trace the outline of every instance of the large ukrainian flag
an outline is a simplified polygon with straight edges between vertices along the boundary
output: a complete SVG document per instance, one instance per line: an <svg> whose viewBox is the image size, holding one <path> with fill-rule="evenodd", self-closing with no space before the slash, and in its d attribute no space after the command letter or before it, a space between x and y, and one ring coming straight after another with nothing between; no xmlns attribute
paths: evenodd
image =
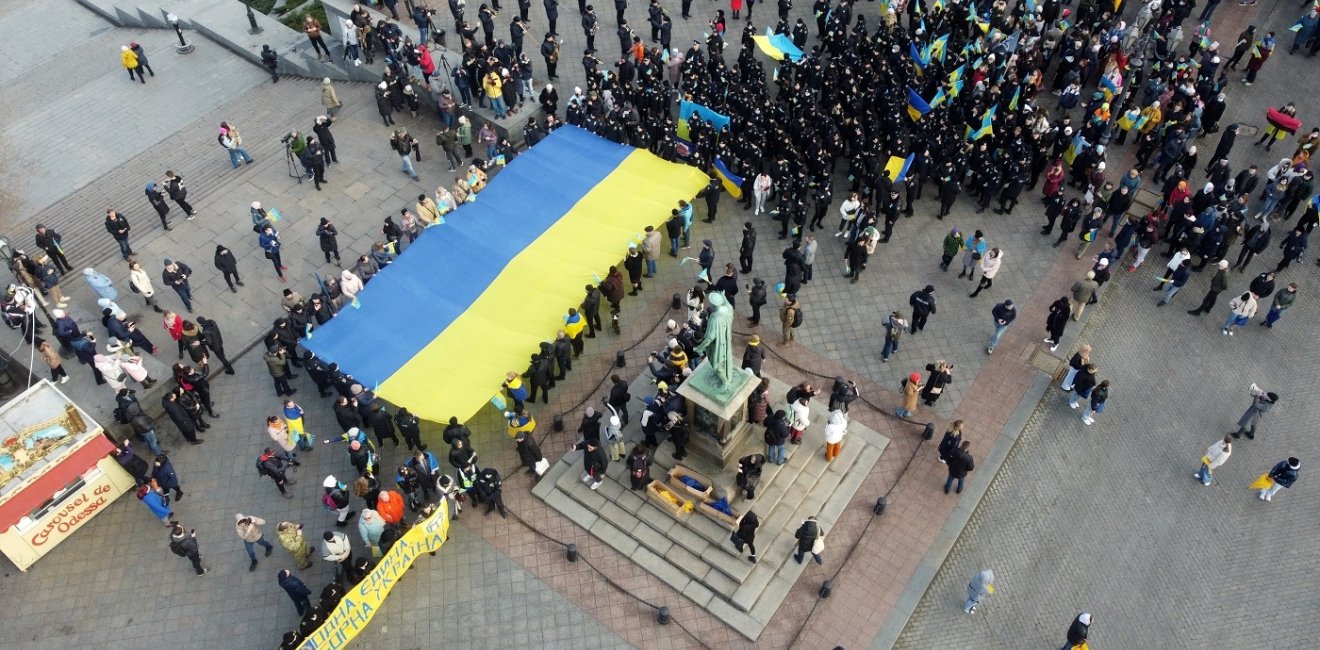
<svg viewBox="0 0 1320 650"><path fill-rule="evenodd" d="M552 339L568 309L581 303L585 287L622 260L628 244L648 225L662 225L680 198L689 198L708 182L706 175L691 167L666 162L649 153L602 139L576 127L564 126L511 162L472 202L447 216L446 225L430 228L359 294L360 308L347 307L304 343L307 348L340 367L383 398L429 420L469 419L497 392L506 372L524 370L540 342Z"/></svg>

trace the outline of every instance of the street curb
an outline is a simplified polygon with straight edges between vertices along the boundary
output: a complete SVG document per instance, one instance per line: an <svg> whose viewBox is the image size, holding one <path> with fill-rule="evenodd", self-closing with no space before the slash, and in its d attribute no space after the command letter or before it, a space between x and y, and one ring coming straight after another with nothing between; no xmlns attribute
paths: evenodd
<svg viewBox="0 0 1320 650"><path fill-rule="evenodd" d="M1039 372L1015 408L996 441L984 459L982 467L994 467L992 472L974 472L968 482L969 496L961 499L934 540L898 599L891 614L887 617L871 643L871 650L890 650L896 642L958 539L1021 435L1028 421L1052 384L1052 377Z"/></svg>

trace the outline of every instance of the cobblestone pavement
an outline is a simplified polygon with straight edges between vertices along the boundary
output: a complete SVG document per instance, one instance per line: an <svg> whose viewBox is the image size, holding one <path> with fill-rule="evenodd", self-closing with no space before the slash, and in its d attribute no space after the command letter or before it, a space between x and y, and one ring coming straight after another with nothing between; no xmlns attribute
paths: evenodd
<svg viewBox="0 0 1320 650"><path fill-rule="evenodd" d="M221 102L180 112L183 122L164 135L144 140L136 150L122 144L123 162L86 178L88 182L45 209L31 198L33 208L5 227L27 230L34 219L59 218L69 225L53 222L64 233L74 265L96 263L121 282L125 274L100 223L106 203L124 209L135 225L134 247L154 266L162 256L182 257L195 267L198 310L221 321L232 352L258 336L277 312L276 302L282 287L249 240L246 204L253 200L280 207L291 217L282 227L293 286L310 291L312 273L334 271L320 261L312 234L318 216L328 216L341 227L341 250L362 252L375 237L381 217L411 203L419 191L429 191L438 183L452 180L426 144L434 116L398 120L423 138L422 184L412 183L397 170L398 160L384 147L388 129L380 126L365 85L339 84L340 93L347 106L335 128L344 165L329 170L330 185L321 193L286 176L277 137L288 128L305 128L321 109L315 81L286 79L279 84L249 82L258 69L234 69L240 79L216 78L215 84L229 84ZM253 575L244 571L245 558L232 531L232 512L249 511L273 522L285 518L302 521L315 532L330 523L315 497L321 475L350 471L337 449L320 448L308 457L297 491L299 499L279 500L272 487L253 473L250 458L266 443L260 422L277 407L259 359L247 355L237 364L240 376L218 378L215 391L223 414L202 448L180 447L171 425L161 424L189 495L178 507L181 518L198 528L207 562L217 570L198 580L165 549L164 537L137 504L125 499L94 520L29 573L0 582L0 599L17 604L5 609L0 641L47 647L100 643L110 647L155 646L164 633L178 630L185 619L189 636L222 647L264 647L294 621L294 614L270 574L287 559L278 554ZM825 232L817 262L817 277L801 295L810 316L801 334L801 344L783 352L789 361L827 377L843 373L860 381L867 397L888 410L897 404L892 392L899 378L939 357L958 363L957 381L935 409L937 426L954 417L966 417L977 450L991 447L1036 374L1029 363L1040 338L1046 305L1067 289L1085 264L1052 249L1034 233L1037 215L1030 199L1012 217L972 216L967 197L963 197L949 220L932 220L933 203L928 200L919 207L915 218L900 222L893 242L883 249L859 284L851 287L839 275L840 246ZM612 588L589 567L565 562L560 546L511 521L467 515L454 527L454 541L436 561L424 558L394 594L366 633L372 642L392 647L425 647L429 639L471 633L473 646L518 647L524 638L576 646L673 648L694 646L688 630L712 647L749 647L706 612L696 608L622 556L617 555L530 496L525 477L506 473L506 499L514 513L557 541L576 541L584 556L632 594L648 603L668 605L685 628L655 626L651 608ZM901 423L867 408L856 416L894 441L832 533L831 552L825 567L810 567L757 645L786 648L801 634L798 647L866 646L892 608L957 502L936 493L943 469L927 453L920 456L906 475L908 457L919 451L918 427ZM554 458L572 443L572 433L554 434L548 431L552 414L563 413L571 432L584 401L599 395L599 383L612 372L637 373L646 352L663 344L654 328L670 295L692 280L687 266L680 270L667 259L661 263L661 274L639 298L625 302L622 336L607 334L596 340L567 382L553 392L552 403L537 410L545 454ZM1171 446L1173 462L1162 468L1191 473L1195 459L1220 429L1237 416L1241 391L1250 380L1270 381L1267 375L1239 379L1224 369L1230 366L1210 362L1202 347L1175 362L1165 353L1136 355L1141 345L1165 339L1133 333L1154 331L1191 341L1180 319L1171 329L1162 321L1192 317L1173 311L1167 314L1136 307L1131 319L1108 315L1109 325L1095 339L1101 351L1134 345L1130 363L1146 363L1151 369L1135 366L1133 377L1162 377L1165 368L1178 363L1203 365L1204 385L1214 387L1223 412L1211 421L1203 404L1186 399L1156 401L1164 410L1200 410L1210 426L1185 443ZM970 304L965 295L970 286L936 270L939 241L951 225L985 229L992 243L1006 250L1006 263L993 289ZM141 184L172 164L187 177L202 218L164 234L154 222L141 196ZM906 308L908 293L927 283L935 284L941 309L924 333L907 338L899 355L888 364L878 362L879 318L893 308ZM109 84L123 75L112 48L128 36L164 49L172 34L115 29L121 36L98 35L79 47L81 66L99 70L98 100L131 103L143 89L139 85ZM1243 347L1267 338L1306 348L1283 337L1304 335L1300 325L1309 319L1305 290L1299 305L1277 330L1259 335L1257 331L1209 342L1239 354L1258 353L1253 362L1266 365L1305 357L1284 348L1282 343L1264 349ZM993 492L988 509L1028 450L1053 458L1071 458L1086 471L1101 471L1100 454L1080 454L1073 443L1058 444L1055 437L1031 433ZM1264 103L1283 91L1289 80L1284 72L1301 67L1280 55L1280 68L1267 68L1247 101L1233 104L1230 116L1258 122ZM750 213L737 210L726 196L714 226L698 223L693 239L713 238L720 261L733 258L739 225ZM239 122L257 164L231 173L214 144L214 127L221 119ZM484 461L509 470L515 465L507 438L491 413L484 413L473 425ZM940 601L942 609L923 604L912 630L922 625L933 634L952 629L944 604L956 601L975 557L956 569L956 580L942 573L931 595L940 594L941 584L952 582L951 596ZM988 309L1004 297L1013 297L1023 310L995 356L987 360L982 347L990 332ZM217 241L233 247L248 286L232 295L210 269L210 252ZM761 234L755 275L777 282L782 268L773 222L759 216L754 219ZM1268 436L1245 448L1221 472L1221 484L1209 490L1227 489L1234 471L1249 479L1276 456L1291 453L1281 449L1249 464L1254 447L1270 444ZM1130 380L1119 381L1112 412L1087 434L1094 436L1140 414ZM104 416L109 395L104 388L93 387L84 368L71 368L70 394ZM325 435L321 424L333 423L329 408L308 395L313 387L303 378L296 383L313 432ZM160 111L197 90L159 77L145 88L167 94L148 111ZM1019 589L1011 565L995 566L1005 588L987 607L988 616L997 607L1007 608ZM565 51L580 51L582 37L573 8L561 7L560 29L566 40ZM891 509L860 538L876 495L890 489L901 476L907 477L892 495ZM834 597L812 610L818 584L839 569L849 548L861 541L837 580ZM76 303L71 311L86 327L96 329L86 289L79 283L68 288ZM69 620L68 604L91 590L105 606L80 620ZM162 72L172 66L192 66L214 54L202 41L199 52L174 62L168 49L152 60ZM1056 500L1065 495L1050 493L1029 521L1051 521L1084 508L1057 510ZM1075 611L1042 618L1041 639L1051 638ZM705 21L677 22L674 43L688 43ZM806 375L774 358L765 366L768 373L787 379ZM1306 488L1305 475L1297 490L1280 495L1280 501L1266 507L1297 507ZM611 52L612 13L602 6L601 50ZM565 88L581 77L581 70L567 54L561 69ZM1199 276L1174 305L1195 302L1208 279ZM1005 638L1026 638L1029 633L1020 621L1035 620L1035 616L1006 624ZM85 26L71 0L53 4L75 25ZM1118 512L1103 525L1108 534L1127 529L1130 520ZM1114 297L1148 299L1150 291L1120 285ZM627 351L628 369L611 371L614 350L634 346ZM1244 142L1239 144L1235 163L1262 158ZM20 17L28 23L45 15L10 7L5 18ZM158 376L173 359L166 344L160 361L149 360ZM329 576L319 566L306 572L314 589ZM1079 600L1076 607L1092 607L1101 622L1121 617ZM164 341L153 317L143 317L149 336ZM1097 572L1064 569L1066 577L1083 581ZM1035 528L1025 522L1001 529L1024 535ZM0 343L13 348L18 338L8 331L0 333ZM1186 554L1198 569L1211 554ZM1208 336L1214 340L1214 324L1194 323ZM1144 272L1118 283L1145 284ZM401 459L392 449L385 451L385 465ZM1145 318L1162 318L1160 325L1136 326ZM1168 538L1155 537L1150 546L1169 547ZM544 24L539 6L533 9L533 24ZM1158 474L1163 480L1174 472L1142 473L1143 481ZM163 305L178 305L174 295L162 296ZM762 326L762 335L773 339L774 328ZM1293 417L1294 410L1281 408L1275 415ZM930 644L907 647L945 647L933 637ZM805 16L810 7L800 5L793 14ZM700 4L697 12L713 12L713 5ZM1049 485L1062 491L1066 476ZM641 9L633 7L634 18L642 26ZM1233 568L1220 572L1226 576L1248 570ZM1231 601L1231 612L1243 611L1240 602ZM1103 336L1130 337L1110 344ZM1110 632L1097 623L1097 639ZM1217 583L1237 589L1240 583L1224 580ZM979 531L984 516L977 516L972 528ZM1111 554L1091 553L1088 558L1118 557ZM1293 16L1280 14L1274 22L1290 21ZM498 604L519 610L512 617ZM677 3L665 2L677 18ZM137 299L120 297L126 308ZM1302 394L1298 385L1284 394ZM86 33L101 29L88 22ZM1170 389L1166 394L1179 399L1182 395ZM951 568L964 556L954 554ZM1262 591L1245 589L1235 593L1250 594ZM1234 89L1234 101L1246 95ZM1041 567L1057 573L1057 564ZM758 16L766 17L765 7L758 7ZM81 124L60 124L66 130ZM178 151L190 152L180 161ZM1309 274L1305 266L1294 273ZM53 65L71 66L59 59Z"/></svg>
<svg viewBox="0 0 1320 650"><path fill-rule="evenodd" d="M1309 394L1317 354L1310 340L1320 303L1301 300L1273 330L1257 326L1259 317L1232 338L1220 334L1230 297L1245 290L1253 274L1272 269L1280 256L1275 248L1247 274L1234 274L1216 309L1198 318L1183 313L1197 306L1208 285L1208 271L1199 275L1168 307L1158 308L1151 288L1164 260L1154 254L1138 274L1119 273L1079 338L1095 346L1101 376L1115 382L1109 409L1091 428L1082 425L1057 388L1047 393L894 647L905 649L972 647L1055 647L1080 609L1093 613L1092 647L1234 648L1296 644L1315 637L1318 627L1303 593L1317 512L1304 480L1269 504L1258 501L1246 486L1277 461L1296 454L1305 464L1317 447L1304 428L1320 414ZM1261 124L1265 107L1317 81L1307 59L1282 53L1269 62L1276 66L1248 92L1235 84L1224 123ZM1206 489L1191 478L1205 449L1231 429L1250 401L1246 391L1253 381L1285 396L1255 441L1243 440ZM1215 27L1221 41L1250 21L1283 35L1296 18L1294 7L1279 5L1257 12L1236 5L1220 8ZM960 612L968 579L983 566L994 569L998 590L971 617ZM1273 156L1240 140L1231 159L1236 170L1254 162L1265 169L1293 150L1281 145ZM1279 288L1296 280L1305 296L1320 277L1308 256L1279 275ZM1216 136L1199 141L1203 151L1212 151Z"/></svg>

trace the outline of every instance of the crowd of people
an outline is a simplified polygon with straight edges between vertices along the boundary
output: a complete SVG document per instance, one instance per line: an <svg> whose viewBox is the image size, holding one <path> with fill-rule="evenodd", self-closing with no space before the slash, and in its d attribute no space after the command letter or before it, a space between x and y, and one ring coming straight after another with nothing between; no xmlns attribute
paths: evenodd
<svg viewBox="0 0 1320 650"><path fill-rule="evenodd" d="M564 123L709 171L717 162L732 172L743 209L776 221L784 244L780 344L792 344L820 244L836 238L853 284L901 222L914 214L928 182L943 220L962 195L1007 217L1040 185L1044 235L1075 242L1078 261L1096 245L1090 269L1048 309L1045 344L1055 350L1069 321L1078 321L1119 269L1135 272L1158 245L1169 260L1155 288L1166 306L1195 273L1215 264L1211 288L1192 315L1210 313L1233 277L1273 244L1278 221L1301 217L1276 240L1283 259L1230 300L1222 334L1233 336L1271 299L1262 325L1273 328L1297 297L1299 282L1276 288L1277 278L1306 253L1309 234L1320 221L1309 164L1320 130L1294 134L1298 106L1281 101L1256 144L1266 149L1298 135L1290 154L1235 170L1228 160L1246 126L1222 123L1232 91L1229 74L1245 59L1244 85L1255 82L1278 45L1275 33L1244 30L1224 52L1210 34L1211 14L1183 36L1194 2L1151 0L1133 7L1085 1L1074 8L1052 1L983 4L917 1L870 6L816 0L814 26L789 16L791 3L780 1L773 29L806 53L768 64L757 57L750 3L734 61L727 63L723 12L687 50L670 47L671 19L658 0L650 3L651 46L630 28L617 2L620 58L609 66L595 56L595 8L578 3L588 44L581 61L587 80L563 102L550 82L533 98L533 67L524 49L530 3L521 2L507 42L493 36L496 7L478 10L482 40L457 1L449 3L464 57L437 98L439 146L452 172L473 159L453 184L384 219L379 241L308 295L287 288L261 351L278 397L291 399L296 369L305 371L323 398L333 397L337 434L321 442L344 444L345 470L324 478L322 502L342 530L357 516L362 554L341 529L323 532L323 559L337 563L336 578L312 604L309 589L287 569L277 576L303 619L284 641L291 648L320 624L345 592L417 519L445 506L456 519L467 499L506 516L500 471L480 461L467 426L452 418L443 432L451 475L421 437L419 420L403 406L394 411L342 369L301 347L299 342L343 308L410 243L474 196L518 149L486 123L476 130L460 109L488 103L498 119L534 101L547 113L522 131L529 147ZM59 350L43 337L36 304L50 295L56 342L114 391L115 417L146 444L151 464L137 455L129 438L116 439L115 459L139 481L138 499L170 529L170 549L205 574L195 531L186 531L170 506L184 495L170 457L131 385L154 386L140 355L162 353L118 304L115 284L91 267L82 274L98 300L107 345L66 313L59 282L71 269L57 231L37 226L34 255L16 249L11 264L22 281L10 287L1 312L50 365L52 380L68 381ZM758 223L748 220L742 230L738 262L718 273L713 242L705 239L696 259L705 276L686 296L687 317L666 323L666 347L647 359L657 388L639 417L642 440L628 447L622 430L631 422L629 385L616 374L600 409L588 407L579 428L584 482L597 489L609 462L626 462L632 490L644 488L663 440L682 461L689 433L677 387L699 363L712 291L733 303L741 288L749 293L754 327L769 293L766 281L739 282L753 270ZM656 260L689 249L695 206L682 200L666 222L648 232L567 315L562 330L505 380L508 431L527 472L545 472L530 405L562 379L601 327L602 298L614 313L656 273ZM186 441L195 445L217 414L208 383L214 362L234 375L217 322L164 309L156 300L155 279L174 290L187 314L194 314L188 263L165 258L155 278L132 251L129 220L111 208L105 226L129 267L129 289L162 316L162 327L179 348L161 407ZM410 13L421 35L416 43L390 21L356 5L343 30L345 60L387 61L374 101L386 127L401 110L419 115L418 83L429 91L437 66L427 46L433 12ZM777 401L763 379L751 396L750 420L764 428L767 451L741 458L735 482L747 501L753 500L764 463L784 463L786 445L801 444L818 388L802 382ZM271 443L255 456L257 471L286 496L298 452L316 448L301 405L289 399L265 423ZM969 237L953 227L941 245L942 272L959 258L973 298L992 289L1006 255L986 226ZM318 191L338 158L331 128L342 102L327 78L311 136L293 130L286 143ZM1111 390L1084 345L1071 358L1062 386L1089 426L1103 410ZM883 320L885 362L936 313L935 288L929 284ZM899 417L913 417L919 400L931 407L953 379L953 365L941 360L904 379ZM840 377L829 392L825 461L837 456L857 387ZM975 465L957 420L938 448L949 474L943 490L959 492ZM191 221L196 215L181 176L171 170L145 191L166 230L171 199ZM250 213L256 242L285 282L277 213L253 202ZM297 522L283 521L276 537L302 570L310 565L312 544ZM550 30L538 48L553 81L560 55L557 0L544 0ZM235 529L256 569L255 545L271 553L258 516L238 514ZM388 142L413 180L422 145L404 129L394 128ZM217 138L235 169L252 161L235 124L224 122ZM823 532L814 519L801 523L795 559L821 558ZM1292 457L1268 471L1263 501L1295 482L1300 461ZM1279 397L1252 386L1253 403L1235 435L1254 436L1256 422ZM1320 49L1316 10L1301 16L1290 51ZM757 516L748 509L731 541L755 563ZM1018 313L1012 298L993 306L990 354ZM322 217L316 232L326 263L341 264L336 226ZM1228 437L1209 449L1196 476L1205 484L1232 451ZM213 261L231 291L242 285L232 252L220 245ZM679 138L678 98L728 118L722 127L694 113ZM134 43L120 53L131 80L145 81L146 57ZM741 365L758 378L765 354L759 334L749 339ZM707 222L714 222L725 184L713 175L704 191ZM385 442L399 448L401 433L408 452L381 474ZM1118 151L1131 137L1137 165L1117 174ZM993 575L977 575L967 611L990 591ZM304 28L319 57L331 55L311 17ZM1197 141L1218 133L1214 152L1201 156ZM1144 190L1157 197L1148 211L1137 200Z"/></svg>

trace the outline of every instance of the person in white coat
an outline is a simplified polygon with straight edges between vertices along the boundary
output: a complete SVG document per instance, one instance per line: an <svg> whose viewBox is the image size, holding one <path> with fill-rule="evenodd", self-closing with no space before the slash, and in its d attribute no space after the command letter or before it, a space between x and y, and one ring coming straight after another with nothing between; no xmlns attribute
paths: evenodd
<svg viewBox="0 0 1320 650"><path fill-rule="evenodd" d="M129 269L130 289L139 294L144 298L146 305L151 307L157 313L162 313L163 310L157 304L155 298L155 291L150 276L142 267L139 261L132 261L129 265Z"/></svg>
<svg viewBox="0 0 1320 650"><path fill-rule="evenodd" d="M803 397L790 405L790 414L789 418L790 428L790 440L792 444L801 444L804 431L810 424L810 409L808 405L809 398Z"/></svg>
<svg viewBox="0 0 1320 650"><path fill-rule="evenodd" d="M993 279L997 274L1001 267L1003 259L1002 251L997 247L991 249L981 260L981 265L982 277L977 287L968 297L975 297L984 289L992 288L993 283Z"/></svg>
<svg viewBox="0 0 1320 650"><path fill-rule="evenodd" d="M770 175L763 171L756 176L753 182L754 214L757 215L767 211L765 207L765 202L771 195L773 188L773 180Z"/></svg>
<svg viewBox="0 0 1320 650"><path fill-rule="evenodd" d="M1249 291L1233 299L1229 304L1230 312L1222 329L1222 334L1232 336L1239 327L1246 324L1253 315L1257 314L1258 302L1254 294Z"/></svg>
<svg viewBox="0 0 1320 650"><path fill-rule="evenodd" d="M341 274L340 283L340 290L350 303L354 301L356 294L364 289L364 284L361 278L350 270L344 269Z"/></svg>
<svg viewBox="0 0 1320 650"><path fill-rule="evenodd" d="M1209 486L1212 481L1212 471L1226 462L1232 453L1232 435L1225 435L1222 440L1210 446L1202 457L1200 469L1193 475L1205 486Z"/></svg>
<svg viewBox="0 0 1320 650"><path fill-rule="evenodd" d="M843 440L847 432L848 422L847 414L837 409L830 412L829 419L824 429L825 449L825 459L829 463L840 454Z"/></svg>
<svg viewBox="0 0 1320 650"><path fill-rule="evenodd" d="M854 192L849 194L848 198L842 203L839 209L841 217L838 229L834 236L839 237L850 230L858 215L861 207L861 202L858 193Z"/></svg>

